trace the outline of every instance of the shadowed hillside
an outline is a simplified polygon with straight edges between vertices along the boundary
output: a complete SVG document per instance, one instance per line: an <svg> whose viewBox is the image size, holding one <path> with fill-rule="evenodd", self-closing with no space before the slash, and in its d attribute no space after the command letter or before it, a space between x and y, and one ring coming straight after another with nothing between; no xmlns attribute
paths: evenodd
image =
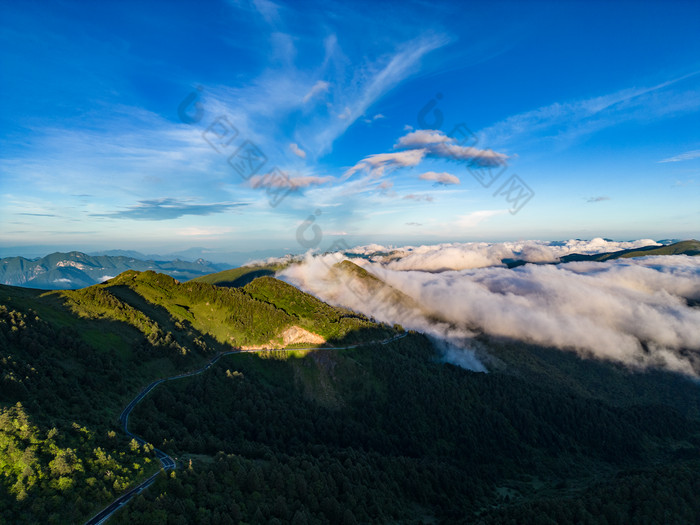
<svg viewBox="0 0 700 525"><path fill-rule="evenodd" d="M606 501L621 523L642 522L644 516L656 516L644 498L613 490L621 484L658 487L660 475L670 483L665 497L682 490L680 512L693 512L695 499L690 490L700 481L695 456L700 441L698 419L689 419L653 400L609 402L580 387L576 374L585 373L585 363L567 363L558 379L550 383L520 372L479 374L437 361L428 340L414 333L401 341L349 350L322 350L297 353L243 354L227 356L204 375L166 384L136 408L131 421L141 434L191 467L178 474L177 481L159 480L153 490L117 515L115 523L144 524L152 522L163 509L174 508L184 493L195 505L182 511L188 522L196 519L195 508L230 518L232 523L451 523L498 522L498 516L529 519L532 504L564 517L559 523L597 523L596 497L607 490L615 495ZM636 381L622 373L608 377L624 390ZM567 514L572 501L579 501L581 520ZM679 392L698 388L688 382L677 387Z"/></svg>

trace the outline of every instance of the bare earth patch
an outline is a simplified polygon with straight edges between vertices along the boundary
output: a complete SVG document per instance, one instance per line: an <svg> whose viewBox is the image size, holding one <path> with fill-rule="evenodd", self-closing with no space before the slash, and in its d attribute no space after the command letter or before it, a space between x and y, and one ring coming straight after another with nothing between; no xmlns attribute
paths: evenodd
<svg viewBox="0 0 700 525"><path fill-rule="evenodd" d="M294 344L323 344L327 340L322 336L309 331L298 326L294 325L281 332L278 337L272 340L267 345L251 345L241 346L242 350L259 350L275 348L282 348ZM282 344L279 343L279 338L282 338Z"/></svg>
<svg viewBox="0 0 700 525"><path fill-rule="evenodd" d="M298 326L291 326L282 332L283 343L286 345L302 343L315 344L321 344L326 342L325 338L318 334L313 333Z"/></svg>

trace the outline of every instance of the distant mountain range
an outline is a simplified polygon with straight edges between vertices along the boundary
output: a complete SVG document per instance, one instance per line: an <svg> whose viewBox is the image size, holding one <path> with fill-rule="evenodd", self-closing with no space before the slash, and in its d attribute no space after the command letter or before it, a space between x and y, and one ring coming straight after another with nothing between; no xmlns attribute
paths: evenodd
<svg viewBox="0 0 700 525"><path fill-rule="evenodd" d="M700 255L700 241L694 240L686 240L663 246L649 246L606 253L589 255L573 254L561 257L561 262L584 261L603 261L621 258L630 258L648 256L671 255L686 255L693 256Z"/></svg>
<svg viewBox="0 0 700 525"><path fill-rule="evenodd" d="M700 241L696 240L686 240L663 246L648 246L611 252L607 252L588 255L589 254L570 254L561 257L559 262L564 263L580 261L595 261L599 262L623 258L631 258L649 256L674 255L679 255L696 256L700 255ZM510 268L521 266L528 263L527 261L510 259L504 259L502 262ZM544 264L558 264L556 262Z"/></svg>
<svg viewBox="0 0 700 525"><path fill-rule="evenodd" d="M0 283L31 288L52 289L76 289L99 283L114 277L127 270L147 271L152 270L169 275L181 281L185 281L200 276L228 269L230 265L213 263L201 259L191 262L177 259L169 261L155 260L145 260L123 255L90 255L80 252L75 251L66 253L56 252L41 258L29 259L22 257L11 257L0 259Z"/></svg>
<svg viewBox="0 0 700 525"><path fill-rule="evenodd" d="M96 256L102 255L131 257L139 260L170 261L174 260L193 261L201 258L207 261L232 267L240 266L252 261L281 256L288 252L291 248L274 248L243 251L232 251L212 249L201 247L193 247L183 250L153 253L133 250L115 249L92 250L85 247L76 246L74 251L80 251L89 255ZM56 245L30 245L28 246L0 246L0 258L21 256L33 260L55 252L64 252L66 248Z"/></svg>

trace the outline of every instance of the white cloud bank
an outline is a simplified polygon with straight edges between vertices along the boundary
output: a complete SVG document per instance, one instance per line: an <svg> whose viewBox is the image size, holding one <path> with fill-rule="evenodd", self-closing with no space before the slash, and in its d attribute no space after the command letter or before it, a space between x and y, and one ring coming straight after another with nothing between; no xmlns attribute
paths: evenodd
<svg viewBox="0 0 700 525"><path fill-rule="evenodd" d="M576 352L580 355L618 362L636 369L655 367L695 376L700 375L700 309L688 306L688 300L700 301L700 257L662 256L615 260L606 262L576 262L552 265L527 265L512 269L501 267L482 268L491 256L488 246L472 246L471 254L463 245L442 245L400 250L382 260L352 259L372 274L410 298L401 305L394 292L371 290L354 279L340 280L328 272L333 263L348 258L339 253L317 256L307 255L303 263L288 267L279 276L326 301L346 306L389 323L397 323L441 339L445 358L469 369L482 371L486 368L475 356L470 338L477 333L485 333ZM521 249L540 249L538 256L567 251L573 246L591 250L602 243L595 241L570 241L561 246L551 246L539 241L528 241ZM514 242L490 246L492 251L502 254L514 253ZM453 266L470 266L472 268L431 273L437 268L445 269L445 261L451 261ZM382 247L374 246L369 251L375 252ZM648 240L632 243L644 245ZM621 248L628 243L617 243Z"/></svg>
<svg viewBox="0 0 700 525"><path fill-rule="evenodd" d="M469 243L452 243L394 248L376 246L356 248L351 253L371 256L371 260L396 270L418 270L432 272L481 268L493 266L503 266L502 259L521 260L534 263L549 262L558 262L560 257L575 253L588 255L658 245L654 240L648 239L633 241L610 241L600 238L589 240L570 240L563 242L555 242L532 240L514 242L494 243L479 242ZM463 216L461 220L477 221L503 212L496 210L488 210ZM390 255L373 255L387 252Z"/></svg>

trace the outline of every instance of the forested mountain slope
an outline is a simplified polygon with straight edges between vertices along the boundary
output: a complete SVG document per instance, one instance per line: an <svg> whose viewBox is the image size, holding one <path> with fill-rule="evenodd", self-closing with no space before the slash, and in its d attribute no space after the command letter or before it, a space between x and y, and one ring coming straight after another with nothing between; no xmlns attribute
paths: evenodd
<svg viewBox="0 0 700 525"><path fill-rule="evenodd" d="M478 341L489 353L489 373L475 373L443 362L429 339L415 332L394 340L401 328L377 324L357 313L330 306L268 275L231 289L198 282L181 283L154 272L128 272L102 284L75 291L47 292L0 286L0 346L2 353L0 436L0 515L6 523L80 523L129 487L159 469L151 447L158 447L177 459L181 468L161 477L109 520L115 523L620 523L693 522L698 515L700 425L697 383L682 376L663 372L638 372L552 349L483 336ZM287 352L277 350L225 355L202 374L160 384L131 412L130 429L150 441L143 447L123 436L117 419L123 407L150 381L198 368L214 356L240 346L279 348L292 341L296 347L325 347ZM381 281L369 280L367 286L382 287ZM359 271L347 264L336 271Z"/></svg>
<svg viewBox="0 0 700 525"><path fill-rule="evenodd" d="M134 483L160 468L150 449L133 444L120 431L118 417L125 404L152 380L198 367L218 353L243 345L284 346L284 330L296 326L327 340L329 345L341 338L358 342L365 338L379 339L395 332L348 311L332 308L284 283L272 279L262 280L245 289L229 290L205 284L181 284L167 276L150 272L140 273L131 271L100 285L74 291L47 292L0 285L0 409L0 521L8 523L78 523ZM300 341L296 346L311 346Z"/></svg>

